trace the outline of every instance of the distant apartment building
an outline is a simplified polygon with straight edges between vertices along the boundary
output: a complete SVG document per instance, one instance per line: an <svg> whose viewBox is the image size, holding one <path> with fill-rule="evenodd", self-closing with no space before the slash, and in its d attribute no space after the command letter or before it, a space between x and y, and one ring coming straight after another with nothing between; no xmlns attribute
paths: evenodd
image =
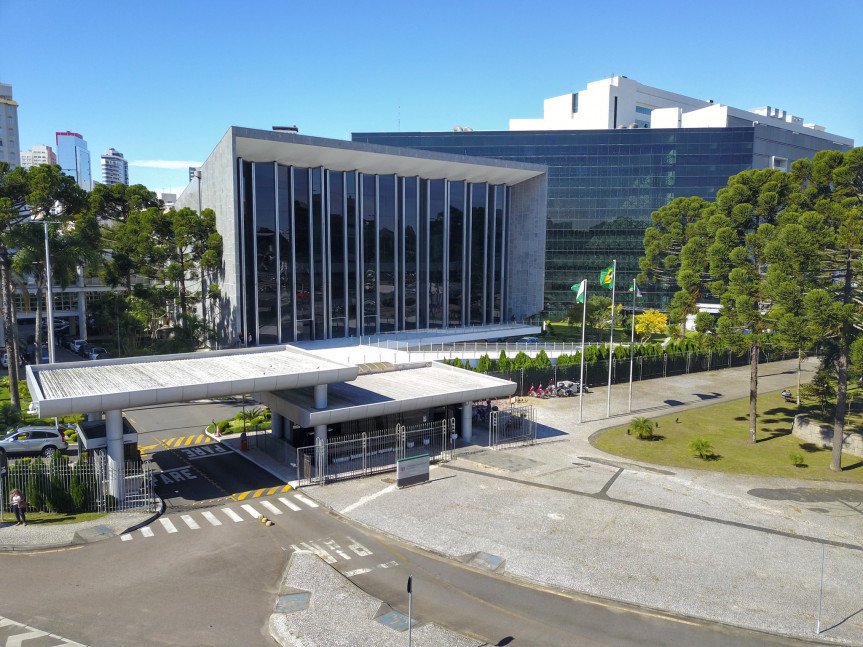
<svg viewBox="0 0 863 647"><path fill-rule="evenodd" d="M177 194L172 192L155 191L157 198L163 201L165 211L168 211L174 208L177 198Z"/></svg>
<svg viewBox="0 0 863 647"><path fill-rule="evenodd" d="M53 165L57 164L57 157L52 148L46 145L37 145L26 151L21 151L20 156L20 162L22 167L27 168L34 166L45 165Z"/></svg>
<svg viewBox="0 0 863 647"><path fill-rule="evenodd" d="M56 132L57 158L62 172L74 178L81 187L88 191L92 189L92 181L90 161L90 154L86 142L79 133L67 132Z"/></svg>
<svg viewBox="0 0 863 647"><path fill-rule="evenodd" d="M17 113L18 105L12 98L12 85L0 83L0 162L7 162L12 169L20 164L18 128L18 117Z"/></svg>
<svg viewBox="0 0 863 647"><path fill-rule="evenodd" d="M129 185L128 164L122 153L112 147L105 151L101 157L101 168L102 184L109 185L122 184Z"/></svg>

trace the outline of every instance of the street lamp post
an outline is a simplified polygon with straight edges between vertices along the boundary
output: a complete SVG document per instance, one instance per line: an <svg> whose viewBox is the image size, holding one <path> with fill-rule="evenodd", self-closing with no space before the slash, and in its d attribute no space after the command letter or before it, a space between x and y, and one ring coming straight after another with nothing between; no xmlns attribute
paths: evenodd
<svg viewBox="0 0 863 647"><path fill-rule="evenodd" d="M47 216L43 215L41 219L44 229L45 257L46 279L47 324L48 340L49 365L55 363L55 346L54 329L53 306L52 283L48 221ZM32 221L37 223L38 219L34 217ZM41 353L41 349L37 349L36 353ZM41 325L40 321L37 325Z"/></svg>

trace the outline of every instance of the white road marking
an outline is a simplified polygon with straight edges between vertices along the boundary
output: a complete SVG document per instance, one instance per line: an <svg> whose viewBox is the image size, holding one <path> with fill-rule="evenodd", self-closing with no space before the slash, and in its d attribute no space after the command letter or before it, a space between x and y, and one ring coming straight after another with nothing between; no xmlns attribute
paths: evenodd
<svg viewBox="0 0 863 647"><path fill-rule="evenodd" d="M307 542L301 542L301 546L314 553L326 561L327 563L332 564L337 561L334 557L325 550L313 542L305 543Z"/></svg>
<svg viewBox="0 0 863 647"><path fill-rule="evenodd" d="M398 566L398 563L395 561L390 561L390 562L379 564L378 567L384 569L392 567Z"/></svg>
<svg viewBox="0 0 863 647"><path fill-rule="evenodd" d="M370 572L373 569L365 568L361 568L343 573L347 577L352 577Z"/></svg>
<svg viewBox="0 0 863 647"><path fill-rule="evenodd" d="M358 542L352 538L348 536L347 541L354 542L347 547L357 555L357 556L362 557L367 556L372 554L372 551L368 549Z"/></svg>
<svg viewBox="0 0 863 647"><path fill-rule="evenodd" d="M124 541L128 541L133 539L132 535L128 533L121 535L121 540Z"/></svg>
<svg viewBox="0 0 863 647"><path fill-rule="evenodd" d="M199 524L189 515L181 515L181 517L188 527L193 530L196 530L200 528Z"/></svg>
<svg viewBox="0 0 863 647"><path fill-rule="evenodd" d="M295 504L285 497L279 497L278 500L290 509L294 511L300 511L301 507Z"/></svg>
<svg viewBox="0 0 863 647"><path fill-rule="evenodd" d="M268 509L271 513L275 515L280 515L284 513L270 501L260 501L261 505Z"/></svg>
<svg viewBox="0 0 863 647"><path fill-rule="evenodd" d="M27 632L9 636L6 641L6 647L20 647L24 641L48 635L47 632L36 630L32 630Z"/></svg>
<svg viewBox="0 0 863 647"><path fill-rule="evenodd" d="M341 511L342 514L346 514L359 507L385 494L395 491L396 487L395 485L391 485L376 493L363 497L355 503L348 506Z"/></svg>
<svg viewBox="0 0 863 647"><path fill-rule="evenodd" d="M316 508L319 507L317 503L305 496L301 494L295 494L294 497L301 502L306 505L312 508Z"/></svg>
<svg viewBox="0 0 863 647"><path fill-rule="evenodd" d="M341 550L341 547L333 539L329 539L323 542L325 546L334 552L341 557L346 560L350 560L351 556L345 552Z"/></svg>
<svg viewBox="0 0 863 647"><path fill-rule="evenodd" d="M222 508L222 510L227 516L235 522L241 522L242 518L235 512L227 507Z"/></svg>
<svg viewBox="0 0 863 647"><path fill-rule="evenodd" d="M171 519L163 518L158 519L168 533L174 533L178 532L177 529L171 521Z"/></svg>
<svg viewBox="0 0 863 647"><path fill-rule="evenodd" d="M141 534L145 537L150 537L154 536L154 533L152 529L148 526L147 527L141 528Z"/></svg>
<svg viewBox="0 0 863 647"><path fill-rule="evenodd" d="M248 504L242 504L241 506L243 510L247 512L253 519L257 520L259 516L261 516L259 512L252 506Z"/></svg>
<svg viewBox="0 0 863 647"><path fill-rule="evenodd" d="M223 525L221 521L217 519L213 513L209 511L203 511L202 515L210 524L214 526L218 526Z"/></svg>

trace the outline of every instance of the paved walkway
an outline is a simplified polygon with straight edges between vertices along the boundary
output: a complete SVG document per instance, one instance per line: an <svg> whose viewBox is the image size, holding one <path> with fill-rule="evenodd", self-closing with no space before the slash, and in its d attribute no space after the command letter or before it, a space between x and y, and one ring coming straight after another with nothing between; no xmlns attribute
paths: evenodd
<svg viewBox="0 0 863 647"><path fill-rule="evenodd" d="M589 444L590 434L638 415L657 416L748 395L748 367L636 383L631 414L627 412L628 384L612 388L612 420L606 419L606 389L585 396L584 423L578 424L578 398L536 401L541 440L534 446L495 452L478 445L461 448L455 461L433 468L431 482L399 491L392 484L392 474L305 489L309 494L344 516L440 554L455 557L481 551L505 559L507 573L536 582L677 613L794 636L815 638L821 558L824 549L824 579L821 640L863 645L863 598L858 589L863 573L863 486L728 475L639 464L602 453ZM759 391L768 392L796 386L796 360L762 366ZM815 362L810 362L804 375L811 376Z"/></svg>

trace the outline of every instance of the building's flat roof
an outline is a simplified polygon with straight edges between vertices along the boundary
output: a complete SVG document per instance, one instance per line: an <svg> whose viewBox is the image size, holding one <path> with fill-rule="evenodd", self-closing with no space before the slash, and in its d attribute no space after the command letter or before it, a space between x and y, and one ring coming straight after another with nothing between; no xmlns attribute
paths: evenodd
<svg viewBox="0 0 863 647"><path fill-rule="evenodd" d="M245 160L255 162L274 162L301 167L323 167L335 171L360 171L364 173L381 175L396 174L407 177L418 176L428 179L446 178L452 181L485 182L493 184L517 184L544 174L547 170L545 166L513 161L439 153L420 150L305 136L287 132L268 131L237 127L232 127L235 143L235 154Z"/></svg>
<svg viewBox="0 0 863 647"><path fill-rule="evenodd" d="M352 383L329 384L326 410L315 410L313 389L305 389L255 394L256 399L300 426L311 427L419 410L465 402L508 397L516 391L516 383L478 373L435 363L428 362L416 365L404 365L373 373L361 373Z"/></svg>
<svg viewBox="0 0 863 647"><path fill-rule="evenodd" d="M47 417L113 410L273 390L292 389L353 380L358 376L358 368L290 346L269 346L259 348L96 361L73 364L27 365L27 383L40 417Z"/></svg>

